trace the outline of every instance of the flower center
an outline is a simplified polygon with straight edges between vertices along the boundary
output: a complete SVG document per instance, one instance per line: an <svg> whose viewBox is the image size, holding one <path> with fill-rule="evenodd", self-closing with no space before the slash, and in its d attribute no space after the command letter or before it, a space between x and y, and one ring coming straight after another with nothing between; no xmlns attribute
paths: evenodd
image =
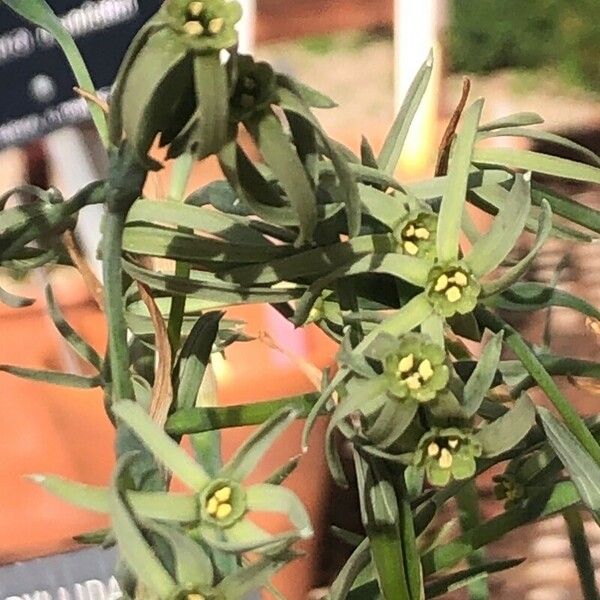
<svg viewBox="0 0 600 600"><path fill-rule="evenodd" d="M407 386L410 390L417 390L433 376L434 372L430 360L426 359L419 362L415 360L414 356L412 353L400 359L396 372L396 375L399 380L405 382Z"/></svg>
<svg viewBox="0 0 600 600"><path fill-rule="evenodd" d="M409 222L404 228L401 233L402 246L405 252L410 255L413 256L417 255L419 248L419 243L430 239L431 235L430 231L426 227L420 226L418 222Z"/></svg>
<svg viewBox="0 0 600 600"><path fill-rule="evenodd" d="M207 499L205 507L208 514L218 520L222 520L228 517L232 512L233 508L231 503L232 491L231 487L225 486L217 490Z"/></svg>
<svg viewBox="0 0 600 600"><path fill-rule="evenodd" d="M446 298L450 303L454 303L461 299L463 293L462 289L468 286L469 280L467 275L462 271L458 269L447 273L442 273L435 282L434 291L441 294L444 294Z"/></svg>
<svg viewBox="0 0 600 600"><path fill-rule="evenodd" d="M206 33L209 35L217 35L223 28L225 21L222 17L213 17L204 9L204 2L198 1L193 1L189 3L186 13L186 21L183 27L186 32L190 35L196 36L200 36Z"/></svg>
<svg viewBox="0 0 600 600"><path fill-rule="evenodd" d="M441 438L430 442L427 448L427 454L429 458L437 460L441 469L450 469L453 463L453 455L458 449L460 445L460 440L457 438Z"/></svg>

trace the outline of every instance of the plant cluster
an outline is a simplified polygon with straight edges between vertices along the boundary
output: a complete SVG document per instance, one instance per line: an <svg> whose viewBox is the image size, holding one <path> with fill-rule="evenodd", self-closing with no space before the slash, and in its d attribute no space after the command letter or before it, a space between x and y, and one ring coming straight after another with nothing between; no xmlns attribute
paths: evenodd
<svg viewBox="0 0 600 600"><path fill-rule="evenodd" d="M134 40L119 72L107 117L92 100L93 116L111 159L109 176L66 200L56 191L21 187L0 198L0 264L29 269L59 261L78 266L96 289L71 244L63 248L81 207L101 202L106 208L103 226L104 306L109 324L109 348L102 357L71 328L48 292L52 317L64 338L98 372L92 378L2 365L11 374L64 385L103 388L109 416L117 428L117 465L110 488L92 487L50 475L35 475L35 481L71 503L110 515L110 529L83 536L82 540L119 546L118 575L125 598L238 598L269 583L273 573L299 556L296 542L313 534L309 518L298 497L282 485L298 461L285 464L262 483L247 485L246 478L292 420L305 419L304 447L319 416L327 416L326 459L336 483L348 485L340 444L350 449L360 498L363 534L339 533L355 550L331 586L330 598L422 599L436 597L462 586L486 595L485 576L518 564L519 560L487 562L480 549L517 527L562 512L574 533L580 530L582 510L599 517L600 449L596 419L583 419L555 384L555 375L600 377L598 364L553 354L550 348L529 344L495 310L530 312L563 305L598 320L600 312L573 294L522 279L543 244L552 237L579 243L593 243L600 231L600 213L541 186L536 174L600 184L600 157L556 135L551 139L581 153L581 163L525 150L481 146L482 139L506 135L551 136L531 127L542 121L535 113L520 113L482 125L483 100L477 100L452 121L435 176L415 183L399 182L394 175L408 130L427 86L432 67L431 57L422 65L379 154L363 139L359 156L326 134L311 109L334 107L333 100L236 50L235 26L241 12L235 0L168 0ZM321 391L255 406L204 406L199 391L213 354L248 339L241 324L224 318L225 307L267 302L297 326L313 323L340 345L335 370L324 373ZM4 0L16 12L51 31L62 45L82 88L94 93L78 55L44 1ZM147 172L164 168L151 151L156 140L175 161L169 198L157 202L143 197ZM476 477L503 464L496 488L507 509L486 523L480 522ZM225 177L183 198L190 170L197 160L215 155ZM462 532L452 540L441 534L428 544L438 511L454 497L463 513ZM221 461L219 430L260 422L260 426L227 464ZM585 538L572 535L583 587L590 598L598 598ZM251 519L255 512L281 512L288 517L289 529L274 536ZM518 261L509 255L524 230L536 234L532 249ZM483 234L471 221L466 202L491 214L491 228ZM556 411L535 405L527 390L540 387ZM28 193L37 203L4 208L13 193ZM172 474L187 486L186 494L170 490ZM179 446L184 434L191 438L194 458ZM2 300L16 306L29 303L2 291ZM159 269L149 258L169 259L174 269ZM469 340L482 348L477 359L470 350ZM56 243L41 247L35 243L41 236ZM502 360L503 348L512 350L513 360Z"/></svg>

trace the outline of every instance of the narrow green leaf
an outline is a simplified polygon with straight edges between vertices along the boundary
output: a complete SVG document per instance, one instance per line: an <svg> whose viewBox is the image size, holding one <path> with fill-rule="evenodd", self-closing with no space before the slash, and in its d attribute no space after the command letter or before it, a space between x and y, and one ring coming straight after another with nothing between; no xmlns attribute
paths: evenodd
<svg viewBox="0 0 600 600"><path fill-rule="evenodd" d="M247 487L247 500L249 509L261 512L278 512L286 514L296 529L298 534L301 538L306 539L313 535L313 531L309 516L303 504L296 494L289 489L283 486L270 484L258 484Z"/></svg>
<svg viewBox="0 0 600 600"><path fill-rule="evenodd" d="M570 431L593 458L596 464L600 465L600 447L583 420L568 400L562 393L551 376L534 353L525 342L516 330L499 318L479 306L476 311L478 321L496 333L503 329L505 342L514 352L518 358L562 416Z"/></svg>
<svg viewBox="0 0 600 600"><path fill-rule="evenodd" d="M379 468L375 469L371 461L355 454L355 462L361 510L361 518L370 542L371 555L380 589L385 598L411 599L405 568L402 540L400 533L400 518L396 494L389 478L384 475Z"/></svg>
<svg viewBox="0 0 600 600"><path fill-rule="evenodd" d="M51 287L47 285L46 290L46 297L49 314L55 326L61 335L76 352L100 372L103 370L103 360L93 347L82 338L65 319L54 297Z"/></svg>
<svg viewBox="0 0 600 600"><path fill-rule="evenodd" d="M126 273L136 280L148 285L151 289L166 292L175 295L184 295L205 301L202 309L211 310L241 304L267 303L272 304L289 301L302 295L304 288L293 284L281 288L265 287L246 287L221 280L214 275L203 271L192 271L189 277L181 277L147 269L126 260L123 266Z"/></svg>
<svg viewBox="0 0 600 600"><path fill-rule="evenodd" d="M477 148L473 154L473 163L480 165L486 165L498 167L518 168L537 173L549 175L561 178L600 184L600 168L570 160L526 150L506 148Z"/></svg>
<svg viewBox="0 0 600 600"><path fill-rule="evenodd" d="M283 552L273 556L265 557L243 568L238 569L231 574L226 576L217 587L218 594L224 598L245 598L249 593L254 592L267 585L272 576L281 568L295 558L295 554Z"/></svg>
<svg viewBox="0 0 600 600"><path fill-rule="evenodd" d="M384 172L391 175L395 172L403 147L415 115L427 89L433 67L433 55L431 51L417 73L407 92L405 99L391 128L385 140L378 158L378 163Z"/></svg>
<svg viewBox="0 0 600 600"><path fill-rule="evenodd" d="M542 204L542 213L539 227L535 242L528 254L515 265L507 270L499 277L489 282L485 282L482 287L485 296L490 296L504 290L513 284L524 275L549 236L552 225L552 214L550 206L545 200Z"/></svg>
<svg viewBox="0 0 600 600"><path fill-rule="evenodd" d="M531 498L523 508L509 510L487 521L450 542L436 547L426 552L422 557L424 575L429 576L439 571L453 567L469 556L474 551L498 539L524 524L548 517L580 501L579 495L572 483L568 482L557 483L551 490L543 491L538 495Z"/></svg>
<svg viewBox="0 0 600 600"><path fill-rule="evenodd" d="M0 302L11 308L23 308L29 306L35 303L35 299L31 298L22 297L11 293L0 287Z"/></svg>
<svg viewBox="0 0 600 600"><path fill-rule="evenodd" d="M562 136L538 129L531 129L519 127L505 127L495 131L488 131L480 133L478 137L482 139L509 136L522 137L533 140L551 143L579 153L597 166L600 166L600 157L593 151L585 147Z"/></svg>
<svg viewBox="0 0 600 600"><path fill-rule="evenodd" d="M535 407L527 394L522 394L515 404L513 408L497 419L486 425L475 435L482 445L484 456L489 457L497 456L511 449L525 437L535 423Z"/></svg>
<svg viewBox="0 0 600 600"><path fill-rule="evenodd" d="M333 108L338 106L336 102L321 92L295 79L288 75L277 74L277 80L279 84L288 89L300 97L302 101L310 107L325 109Z"/></svg>
<svg viewBox="0 0 600 600"><path fill-rule="evenodd" d="M230 477L236 480L242 480L252 472L265 453L279 436L287 429L296 418L297 414L295 410L289 408L285 408L271 417L242 444L221 471L222 477Z"/></svg>
<svg viewBox="0 0 600 600"><path fill-rule="evenodd" d="M159 460L184 483L194 490L199 491L208 483L209 478L205 471L180 447L170 438L163 431L138 404L130 401L122 401L113 405L112 409L116 416L124 421L129 428L138 436L140 440L155 456Z"/></svg>
<svg viewBox="0 0 600 600"><path fill-rule="evenodd" d="M501 572L516 567L523 563L525 559L514 559L510 560L504 560L494 561L464 569L438 579L425 587L425 596L427 600L439 597L462 588L474 582L480 577L486 577L491 574Z"/></svg>
<svg viewBox="0 0 600 600"><path fill-rule="evenodd" d="M498 366L502 350L503 338L503 331L492 337L486 345L477 363L473 372L466 383L464 388L462 408L466 415L470 417L476 413L480 406L485 396L493 384Z"/></svg>
<svg viewBox="0 0 600 600"><path fill-rule="evenodd" d="M531 189L529 179L517 174L511 190L488 232L477 240L465 258L465 262L469 265L476 276L482 276L492 271L501 264L517 242L522 233L530 211L531 201Z"/></svg>
<svg viewBox="0 0 600 600"><path fill-rule="evenodd" d="M570 308L595 319L600 319L600 311L584 300L568 292L536 282L518 282L499 295L489 299L486 303L502 310L522 312L537 311L553 306Z"/></svg>
<svg viewBox="0 0 600 600"><path fill-rule="evenodd" d="M214 574L212 562L206 551L196 542L185 534L183 530L175 527L149 520L145 525L147 529L163 538L169 545L173 555L176 581L182 586L199 586L205 588L212 587Z"/></svg>
<svg viewBox="0 0 600 600"><path fill-rule="evenodd" d="M316 393L287 397L270 401L247 404L218 407L202 407L180 410L173 413L168 419L165 427L168 434L175 437L187 434L192 434L229 428L261 424L286 408L292 409L297 414L297 418L305 418L314 406L318 397Z"/></svg>
<svg viewBox="0 0 600 600"><path fill-rule="evenodd" d="M351 238L355 237L360 233L361 223L360 198L355 177L348 163L348 159L340 150L339 145L329 138L327 134L302 100L296 94L290 94L286 89L280 89L278 93L279 97L279 104L284 110L288 116L295 116L301 118L306 126L312 129L317 134L324 149L325 155L330 159L340 185L346 212L348 225L348 233ZM318 181L318 165L316 165L317 171L315 177Z"/></svg>
<svg viewBox="0 0 600 600"><path fill-rule="evenodd" d="M415 533L413 515L410 502L406 497L398 499L400 518L401 541L404 555L404 564L411 600L424 600L424 588L422 570L420 562L420 554Z"/></svg>
<svg viewBox="0 0 600 600"><path fill-rule="evenodd" d="M122 483L128 465L132 458L132 455L125 455L118 461L109 498L109 506L113 530L118 544L121 557L139 580L160 597L169 598L176 590L176 584L166 569L161 563L153 549L147 543L134 518L126 501L123 496L126 492Z"/></svg>
<svg viewBox="0 0 600 600"><path fill-rule="evenodd" d="M548 440L568 472L583 501L590 510L598 517L600 509L600 467L564 424L559 421L553 414L543 407L538 407L537 411L542 421Z"/></svg>
<svg viewBox="0 0 600 600"><path fill-rule="evenodd" d="M329 594L330 600L345 600L359 574L369 565L371 558L369 539L365 538L355 549L342 568L331 586Z"/></svg>
<svg viewBox="0 0 600 600"><path fill-rule="evenodd" d="M193 522L197 517L197 502L193 495L186 494L159 492L128 491L126 496L128 503L136 514L145 518L181 522ZM94 486L71 481L55 475L32 475L31 479L54 495L72 504L92 511L104 513L109 512L109 490L99 486Z"/></svg>
<svg viewBox="0 0 600 600"><path fill-rule="evenodd" d="M34 24L48 31L60 46L68 61L79 87L88 93L95 94L95 88L84 60L68 30L64 27L59 19L45 0L3 0L5 4L22 17ZM101 108L90 101L88 105L94 124L105 147L108 147L108 130L106 118Z"/></svg>
<svg viewBox="0 0 600 600"><path fill-rule="evenodd" d="M378 252L393 252L397 246L395 239L391 234L378 234L370 236L362 236L346 241L297 252L293 255L281 258L272 258L267 264L244 266L223 271L219 276L226 281L231 281L241 285L258 285L271 284L282 281L293 281L309 278L321 277L359 257L364 254Z"/></svg>
<svg viewBox="0 0 600 600"><path fill-rule="evenodd" d="M595 232L600 234L600 211L592 207L585 205L565 196L553 191L548 190L534 182L532 189L532 199L535 205L540 205L544 199L549 203L552 209L553 213Z"/></svg>
<svg viewBox="0 0 600 600"><path fill-rule="evenodd" d="M283 187L289 200L299 219L300 233L298 244L310 241L317 223L317 212L315 195L307 175L297 154L289 139L284 133L279 119L272 113L267 113L256 123L249 125L252 133L256 140L261 153Z"/></svg>
<svg viewBox="0 0 600 600"><path fill-rule="evenodd" d="M437 258L442 263L456 260L458 255L462 218L467 191L476 134L483 105L483 99L479 99L466 110L463 117L463 125L457 136L449 164L447 184L444 192L439 215L437 237Z"/></svg>
<svg viewBox="0 0 600 600"><path fill-rule="evenodd" d="M385 254L371 254L354 260L313 282L302 296L297 304L294 317L294 324L299 325L305 323L309 316L310 311L323 290L333 286L337 281L344 278L366 273L384 273L424 288L431 265L427 260L416 257L399 254L387 253Z"/></svg>
<svg viewBox="0 0 600 600"><path fill-rule="evenodd" d="M22 378L55 385L80 389L91 389L103 386L103 381L101 377L89 377L59 372L7 365L0 365L0 371Z"/></svg>
<svg viewBox="0 0 600 600"><path fill-rule="evenodd" d="M219 328L219 324L224 313L220 312L210 312L201 316L193 327L182 348L175 369L178 374L177 392L175 410L194 408L198 394L211 354Z"/></svg>
<svg viewBox="0 0 600 600"><path fill-rule="evenodd" d="M544 119L538 114L533 112L522 112L509 115L479 126L478 131L481 132L486 132L504 128L519 127L540 124L544 123Z"/></svg>

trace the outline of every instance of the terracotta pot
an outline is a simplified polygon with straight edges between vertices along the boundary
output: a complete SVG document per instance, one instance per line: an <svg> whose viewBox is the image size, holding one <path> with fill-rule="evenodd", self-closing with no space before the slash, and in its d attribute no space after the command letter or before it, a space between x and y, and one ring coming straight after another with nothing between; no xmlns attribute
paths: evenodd
<svg viewBox="0 0 600 600"><path fill-rule="evenodd" d="M44 384L30 383L0 372L2 418L0 429L4 455L0 470L0 563L31 558L73 548L72 536L105 525L107 520L97 515L68 506L40 489L24 476L33 473L53 473L91 484L107 484L112 470L114 431L104 412L100 391L74 391ZM216 369L221 403L228 404L254 402L313 390L309 381L292 361L258 341L237 344L228 351L225 366ZM49 369L64 369L64 347L44 309L44 301L40 299L31 307L14 311L0 306L0 324L3 340L0 350L0 362ZM232 310L230 316L244 319L250 324L249 331L266 330L279 343L322 367L331 362L334 345L316 329L295 330L269 307L257 307ZM77 277L60 277L54 286L56 296L68 320L89 342L102 352L106 342L104 317L89 300ZM308 508L318 532L327 496L328 480L323 460L322 429L315 431L313 446L289 481L289 486L299 494ZM307 543L310 558L300 559L283 572L276 582L288 598L302 598L312 586L318 540ZM256 473L256 479L268 475L288 458L299 453L301 423L297 423L280 440ZM223 440L225 458L250 434L250 427L225 432ZM280 524L273 520L268 526L277 528Z"/></svg>

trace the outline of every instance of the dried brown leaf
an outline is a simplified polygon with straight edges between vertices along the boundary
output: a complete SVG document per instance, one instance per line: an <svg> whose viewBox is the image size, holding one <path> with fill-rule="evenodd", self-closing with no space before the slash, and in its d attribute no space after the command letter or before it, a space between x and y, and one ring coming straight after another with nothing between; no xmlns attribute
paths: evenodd
<svg viewBox="0 0 600 600"><path fill-rule="evenodd" d="M161 426L165 425L173 400L173 388L171 379L172 361L172 352L164 319L154 299L146 286L137 281L141 299L148 309L155 331L155 346L158 359L151 401L150 414L153 420Z"/></svg>

